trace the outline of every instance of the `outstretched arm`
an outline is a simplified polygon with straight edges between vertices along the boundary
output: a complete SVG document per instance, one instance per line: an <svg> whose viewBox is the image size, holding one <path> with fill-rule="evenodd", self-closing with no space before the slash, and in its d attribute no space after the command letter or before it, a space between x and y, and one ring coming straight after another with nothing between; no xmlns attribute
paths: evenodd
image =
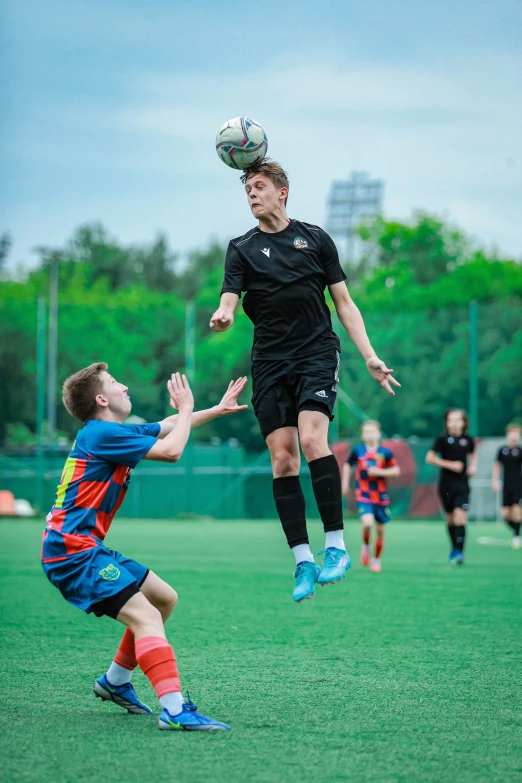
<svg viewBox="0 0 522 783"><path fill-rule="evenodd" d="M247 409L248 405L239 405L237 401L239 396L244 389L248 380L245 376L235 381L230 381L228 388L219 404L216 405L209 409L193 412L191 419L191 429L196 428L218 417L234 414ZM165 438L177 425L179 414L175 414L166 418L159 422L160 426L160 432L158 436L161 439ZM169 392L171 392L172 381L168 381ZM171 406L175 408L171 397Z"/></svg>
<svg viewBox="0 0 522 783"><path fill-rule="evenodd" d="M365 360L367 368L374 379L391 395L395 394L390 384L400 388L400 383L392 376L393 370L387 368L385 364L377 357L368 337L362 316L358 308L351 298L345 283L339 282L329 286L329 290L333 300L339 319L353 342Z"/></svg>
<svg viewBox="0 0 522 783"><path fill-rule="evenodd" d="M191 420L194 404L193 396L186 377L175 372L169 382L169 391L171 395L171 401L179 412L177 419L176 426L161 440L156 441L149 451L144 455L144 459L166 462L177 462L181 457L190 436Z"/></svg>

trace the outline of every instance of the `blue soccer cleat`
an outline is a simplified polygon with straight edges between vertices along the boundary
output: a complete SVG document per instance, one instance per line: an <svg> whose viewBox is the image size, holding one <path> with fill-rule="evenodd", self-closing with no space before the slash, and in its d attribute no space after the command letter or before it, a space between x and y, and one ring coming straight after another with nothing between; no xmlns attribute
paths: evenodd
<svg viewBox="0 0 522 783"><path fill-rule="evenodd" d="M105 674L94 683L93 688L94 695L102 700L111 701L127 710L130 714L153 714L153 711L146 705L141 702L138 698L132 684L130 682L117 686L111 686Z"/></svg>
<svg viewBox="0 0 522 783"><path fill-rule="evenodd" d="M304 600L312 599L315 594L315 585L318 580L320 569L318 565L314 562L303 561L298 564L294 573L294 576L296 580L293 593L293 600L299 603Z"/></svg>
<svg viewBox="0 0 522 783"><path fill-rule="evenodd" d="M351 559L346 551L332 547L330 547L318 553L325 555L323 562L322 568L319 575L318 582L321 585L332 584L343 580L348 569L351 565Z"/></svg>
<svg viewBox="0 0 522 783"><path fill-rule="evenodd" d="M457 560L459 555L459 551L454 547L452 547L452 548L449 555L448 562L449 565L453 565L457 564Z"/></svg>
<svg viewBox="0 0 522 783"><path fill-rule="evenodd" d="M461 566L464 564L464 555L461 551L457 551L455 557L455 561L456 565Z"/></svg>
<svg viewBox="0 0 522 783"><path fill-rule="evenodd" d="M184 704L181 712L174 716L172 716L165 707L159 718L158 727L160 730L181 731L222 731L231 730L230 726L202 715L193 709L194 705Z"/></svg>

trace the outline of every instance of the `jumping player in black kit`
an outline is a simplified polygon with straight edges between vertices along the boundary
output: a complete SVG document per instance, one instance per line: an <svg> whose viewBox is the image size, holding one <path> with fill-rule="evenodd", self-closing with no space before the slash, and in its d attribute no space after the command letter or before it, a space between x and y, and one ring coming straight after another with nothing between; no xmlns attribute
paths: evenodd
<svg viewBox="0 0 522 783"><path fill-rule="evenodd" d="M464 561L464 550L470 489L468 479L476 473L476 455L473 439L467 434L468 420L466 413L460 409L451 409L446 412L444 419L445 433L437 438L425 457L427 463L441 468L439 483L439 494L447 519L448 533L452 544L449 559L450 564L462 565ZM468 466L468 455L470 455L470 461Z"/></svg>
<svg viewBox="0 0 522 783"><path fill-rule="evenodd" d="M394 394L391 385L400 386L384 363L378 359L368 339L361 314L349 295L335 245L330 237L319 227L288 218L286 210L289 183L286 173L277 163L265 159L244 172L242 178L250 208L259 225L229 243L219 309L212 316L210 327L216 331L225 331L233 325L235 311L242 292L246 292L243 309L254 325L254 341L252 353L253 407L271 455L275 502L287 540L296 560L294 600L298 602L314 596L316 583L329 584L343 579L350 562L343 539L343 516L340 471L328 444L328 431L337 391L340 343L332 329L330 313L323 292L328 287L340 320L365 360L370 374L390 394ZM300 462L299 441L310 470L315 497L326 535L323 566L319 569L310 550L305 513L305 502L299 479Z"/></svg>
<svg viewBox="0 0 522 783"><path fill-rule="evenodd" d="M500 492L500 472L503 467L503 486L502 515L506 523L513 532L511 546L515 549L522 548L520 533L522 518L522 450L520 442L521 436L521 427L517 424L509 424L506 430L507 443L499 449L493 468L492 481L492 487L495 492Z"/></svg>

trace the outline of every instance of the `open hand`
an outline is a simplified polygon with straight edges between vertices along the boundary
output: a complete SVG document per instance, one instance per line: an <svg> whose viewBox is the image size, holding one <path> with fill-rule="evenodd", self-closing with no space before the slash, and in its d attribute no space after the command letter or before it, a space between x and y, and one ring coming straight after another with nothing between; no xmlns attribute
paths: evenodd
<svg viewBox="0 0 522 783"><path fill-rule="evenodd" d="M239 405L237 401L238 397L244 389L247 383L247 377L242 377L235 381L230 381L228 388L218 406L221 415L227 415L236 413L240 411L248 409L248 405Z"/></svg>
<svg viewBox="0 0 522 783"><path fill-rule="evenodd" d="M234 321L234 313L230 311L222 309L218 309L212 316L209 325L212 330L218 332L224 332L232 326Z"/></svg>
<svg viewBox="0 0 522 783"><path fill-rule="evenodd" d="M493 492L497 493L500 491L501 487L500 481L497 479L496 479L492 481L492 488Z"/></svg>
<svg viewBox="0 0 522 783"><path fill-rule="evenodd" d="M185 375L180 375L180 373L173 373L167 384L168 389L170 396L170 404L173 409L179 412L189 410L193 410L194 406L194 398L187 379Z"/></svg>
<svg viewBox="0 0 522 783"><path fill-rule="evenodd" d="M392 375L394 369L388 369L383 361L382 361L375 356L367 360L366 365L368 370L374 379L378 382L381 387L391 395L394 396L395 394L390 384L392 384L397 387L402 386Z"/></svg>
<svg viewBox="0 0 522 783"><path fill-rule="evenodd" d="M476 466L472 465L471 465L467 467L466 473L468 477L473 477L476 473Z"/></svg>

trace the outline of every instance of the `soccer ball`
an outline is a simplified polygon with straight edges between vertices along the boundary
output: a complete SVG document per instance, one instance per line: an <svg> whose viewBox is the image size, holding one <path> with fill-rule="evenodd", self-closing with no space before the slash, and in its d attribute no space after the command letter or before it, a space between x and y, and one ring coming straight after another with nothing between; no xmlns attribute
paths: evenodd
<svg viewBox="0 0 522 783"><path fill-rule="evenodd" d="M239 117L230 120L223 125L218 132L216 139L216 150L221 160L231 168L244 170L265 157L267 150L267 139L266 134L260 124L249 118Z"/></svg>

